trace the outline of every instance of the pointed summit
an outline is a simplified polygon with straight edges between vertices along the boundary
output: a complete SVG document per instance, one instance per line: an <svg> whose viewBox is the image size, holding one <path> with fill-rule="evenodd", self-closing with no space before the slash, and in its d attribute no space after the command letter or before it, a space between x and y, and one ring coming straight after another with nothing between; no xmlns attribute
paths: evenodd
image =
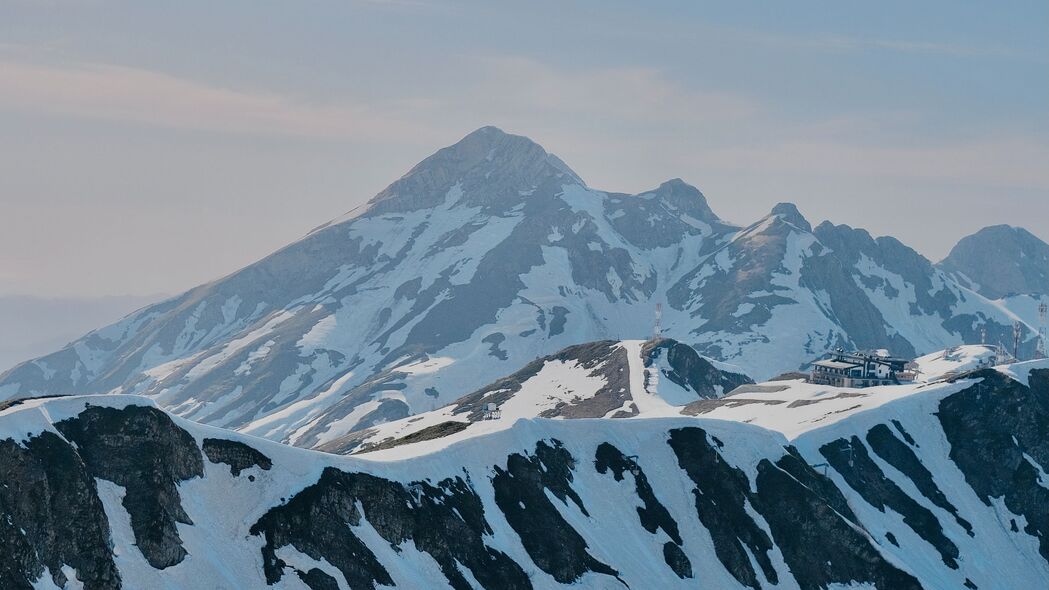
<svg viewBox="0 0 1049 590"><path fill-rule="evenodd" d="M810 224L793 203L785 202L780 202L770 211L770 216L779 216L785 221L811 234L812 228Z"/></svg>
<svg viewBox="0 0 1049 590"><path fill-rule="evenodd" d="M450 190L456 187L463 192L461 202L467 205L490 207L519 202L521 197L544 183L583 184L582 180L561 160L527 137L507 133L493 126L485 126L467 135L455 144L441 149L415 166L404 176L372 199L369 213L403 212L433 207L443 203Z"/></svg>

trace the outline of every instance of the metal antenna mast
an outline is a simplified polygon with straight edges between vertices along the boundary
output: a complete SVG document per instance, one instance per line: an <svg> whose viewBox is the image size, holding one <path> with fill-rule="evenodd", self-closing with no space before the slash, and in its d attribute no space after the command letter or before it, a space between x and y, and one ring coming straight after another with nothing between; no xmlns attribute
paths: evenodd
<svg viewBox="0 0 1049 590"><path fill-rule="evenodd" d="M1046 325L1047 321L1047 311L1049 311L1049 307L1044 301L1039 304L1039 325L1038 332L1039 336L1037 354L1038 358L1047 358L1046 345L1046 335L1047 329Z"/></svg>
<svg viewBox="0 0 1049 590"><path fill-rule="evenodd" d="M1014 339L1013 346L1013 356L1015 361L1019 361L1019 350L1020 342L1022 334L1022 325L1020 321L1015 321L1013 327L1013 335Z"/></svg>
<svg viewBox="0 0 1049 590"><path fill-rule="evenodd" d="M662 311L662 304L657 302L655 309L655 318L653 334L653 339L658 339L661 337L662 327L661 329Z"/></svg>

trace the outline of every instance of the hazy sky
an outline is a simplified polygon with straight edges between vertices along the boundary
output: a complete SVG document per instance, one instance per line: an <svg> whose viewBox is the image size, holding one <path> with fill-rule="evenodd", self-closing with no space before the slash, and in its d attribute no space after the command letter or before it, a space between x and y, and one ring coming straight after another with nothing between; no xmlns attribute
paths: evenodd
<svg viewBox="0 0 1049 590"><path fill-rule="evenodd" d="M961 236L993 222L1022 225L1049 240L1049 2L629 2L291 1L0 0L0 293L64 296L174 293L235 270L366 200L425 156L486 123L531 137L559 155L595 188L636 193L678 176L702 189L719 216L742 224L753 221L782 199L796 202L813 223L826 218L898 237L936 261Z"/></svg>

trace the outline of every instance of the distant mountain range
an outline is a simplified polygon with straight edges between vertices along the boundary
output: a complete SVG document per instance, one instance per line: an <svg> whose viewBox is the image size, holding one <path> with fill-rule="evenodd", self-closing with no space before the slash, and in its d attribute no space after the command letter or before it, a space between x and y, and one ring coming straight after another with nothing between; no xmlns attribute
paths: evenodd
<svg viewBox="0 0 1049 590"><path fill-rule="evenodd" d="M110 392L146 394L175 415L303 446L314 446L381 423L436 409L511 374L534 360L579 343L650 338L654 331L657 304L662 308L661 334L693 348L700 356L737 367L731 371L759 380L799 368L834 347L884 349L901 356L912 356L967 342L1012 342L1013 322L1022 322L1022 356L1034 351L1038 300L1047 293L1047 246L1023 230L990 228L963 240L940 266L891 237L872 238L865 230L824 222L813 228L794 205L783 203L746 228L720 220L697 189L676 178L635 196L589 188L565 163L530 140L486 126L430 156L359 209L319 227L304 238L235 273L142 310L0 376L0 399L29 395Z"/></svg>

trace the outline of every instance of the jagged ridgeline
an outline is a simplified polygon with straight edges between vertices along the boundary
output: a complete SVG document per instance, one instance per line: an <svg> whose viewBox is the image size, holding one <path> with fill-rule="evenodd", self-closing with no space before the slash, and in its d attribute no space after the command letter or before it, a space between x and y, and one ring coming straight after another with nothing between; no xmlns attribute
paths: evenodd
<svg viewBox="0 0 1049 590"><path fill-rule="evenodd" d="M748 393L702 400L681 415L641 420L522 420L507 428L465 438L450 446L402 444L353 458L300 449L191 422L171 415L138 396L89 396L26 400L0 408L0 588L16 590L39 588L156 588L439 589L668 588L769 589L875 588L889 590L967 588L984 590L1044 587L1049 575L1049 361L1037 361L999 371L984 368L949 381L829 398L803 383L786 382L776 391L751 385Z"/></svg>
<svg viewBox="0 0 1049 590"><path fill-rule="evenodd" d="M302 446L315 446L353 432L444 406L565 347L603 340L644 339L652 335L656 305L662 305L662 334L757 380L795 369L833 348L887 349L897 356L910 357L964 342L1012 343L1013 311L1021 315L1023 355L1034 349L1032 307L1026 298L990 301L999 277L977 271L983 262L964 246L939 268L897 240L826 222L813 227L792 204L782 204L753 224L742 228L719 218L700 191L677 178L636 196L589 188L565 163L528 139L485 126L426 159L363 206L240 271L145 309L0 376L0 399L31 395L112 392L145 394L174 415ZM1000 255L1036 262L1038 250L1027 233ZM1008 278L1018 288L1041 288L1043 276L1034 271Z"/></svg>

